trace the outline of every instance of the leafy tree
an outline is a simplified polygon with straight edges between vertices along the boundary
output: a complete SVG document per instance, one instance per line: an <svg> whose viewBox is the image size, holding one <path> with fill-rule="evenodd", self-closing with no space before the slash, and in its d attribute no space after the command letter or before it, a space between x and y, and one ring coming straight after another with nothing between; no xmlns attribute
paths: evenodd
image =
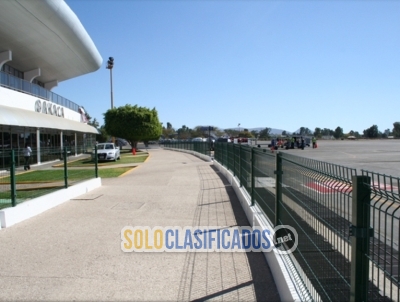
<svg viewBox="0 0 400 302"><path fill-rule="evenodd" d="M87 119L87 124L97 129L100 133L101 134L96 134L96 141L99 142L106 142L108 138L108 135L104 128L104 126L99 127L99 122L98 122L95 117L92 121L92 118L87 111L83 108L85 110L85 114Z"/></svg>
<svg viewBox="0 0 400 302"><path fill-rule="evenodd" d="M202 126L197 126L193 129L192 129L191 133L191 137L193 138L198 137L203 137L204 134L202 130Z"/></svg>
<svg viewBox="0 0 400 302"><path fill-rule="evenodd" d="M219 129L218 127L214 127L214 131L213 131L217 137L221 137L225 134L223 130Z"/></svg>
<svg viewBox="0 0 400 302"><path fill-rule="evenodd" d="M98 129L100 133L101 134L97 134L96 137L96 141L99 142L105 142L107 141L109 136L106 131L104 125L103 125Z"/></svg>
<svg viewBox="0 0 400 302"><path fill-rule="evenodd" d="M92 122L90 117L90 120L88 117L88 125L90 125L97 129L99 129L99 123L96 119L95 117Z"/></svg>
<svg viewBox="0 0 400 302"><path fill-rule="evenodd" d="M306 127L300 127L299 134L302 135L306 136L307 135L312 135L312 133L310 129Z"/></svg>
<svg viewBox="0 0 400 302"><path fill-rule="evenodd" d="M185 125L182 126L182 127L177 130L179 140L180 139L189 139L191 136L192 129L189 128Z"/></svg>
<svg viewBox="0 0 400 302"><path fill-rule="evenodd" d="M255 130L252 130L251 133L253 136L253 137L257 137L259 135L259 131Z"/></svg>
<svg viewBox="0 0 400 302"><path fill-rule="evenodd" d="M393 128L392 132L394 137L396 138L400 138L400 122L397 122L393 123Z"/></svg>
<svg viewBox="0 0 400 302"><path fill-rule="evenodd" d="M222 131L217 127L213 126L197 126L196 128L196 132L199 132L201 137L212 137L216 136L218 137L224 135L224 132ZM210 127L210 129L208 128Z"/></svg>
<svg viewBox="0 0 400 302"><path fill-rule="evenodd" d="M82 107L85 112L86 117L87 121L87 124L96 128L97 129L99 129L99 123L96 119L95 117L92 122L92 118L89 114L84 107Z"/></svg>
<svg viewBox="0 0 400 302"><path fill-rule="evenodd" d="M372 138L377 138L379 135L379 133L377 125L374 125L369 128L364 130L363 132L365 137Z"/></svg>
<svg viewBox="0 0 400 302"><path fill-rule="evenodd" d="M391 135L390 129L386 129L384 132L384 135L387 137Z"/></svg>
<svg viewBox="0 0 400 302"><path fill-rule="evenodd" d="M254 137L251 132L248 131L248 129L244 129L244 131L240 132L239 135L240 137L247 138L252 138Z"/></svg>
<svg viewBox="0 0 400 302"><path fill-rule="evenodd" d="M342 128L338 126L335 130L333 135L336 139L340 139L339 138L343 137L343 130Z"/></svg>
<svg viewBox="0 0 400 302"><path fill-rule="evenodd" d="M165 128L164 126L162 129L162 134L164 138L173 138L173 136L174 136L176 132L174 128L173 128L171 123L167 122L167 127Z"/></svg>
<svg viewBox="0 0 400 302"><path fill-rule="evenodd" d="M282 136L286 136L287 135L287 131L283 130L285 131L282 131Z"/></svg>
<svg viewBox="0 0 400 302"><path fill-rule="evenodd" d="M314 134L313 135L317 138L321 138L322 136L322 129L318 127L316 127L314 131Z"/></svg>
<svg viewBox="0 0 400 302"><path fill-rule="evenodd" d="M325 136L334 136L334 133L336 133L332 130L328 128L324 128L322 131L322 135Z"/></svg>
<svg viewBox="0 0 400 302"><path fill-rule="evenodd" d="M122 137L130 141L132 148L136 148L139 141L146 141L159 139L162 132L162 126L158 118L158 114L155 108L151 109L144 107L134 106L127 104L126 106L110 109L104 114L105 128L110 135L118 137Z"/></svg>
<svg viewBox="0 0 400 302"><path fill-rule="evenodd" d="M259 132L259 138L266 139L270 138L270 134L271 128L265 127L267 128L265 128Z"/></svg>
<svg viewBox="0 0 400 302"><path fill-rule="evenodd" d="M232 129L226 129L224 130L226 134L227 133L229 137L231 137L238 136L239 132L238 130Z"/></svg>

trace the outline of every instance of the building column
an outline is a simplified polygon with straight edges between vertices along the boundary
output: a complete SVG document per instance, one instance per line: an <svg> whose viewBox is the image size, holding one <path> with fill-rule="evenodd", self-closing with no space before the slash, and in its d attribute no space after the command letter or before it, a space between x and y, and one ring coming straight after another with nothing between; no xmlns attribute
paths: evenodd
<svg viewBox="0 0 400 302"><path fill-rule="evenodd" d="M6 62L7 62L12 60L12 52L9 50L5 51L0 53L0 71L2 67Z"/></svg>
<svg viewBox="0 0 400 302"><path fill-rule="evenodd" d="M39 127L36 131L36 138L37 154L37 163L38 165L41 164L41 148L40 135L40 131Z"/></svg>
<svg viewBox="0 0 400 302"><path fill-rule="evenodd" d="M75 156L77 156L77 133L74 134L75 140L74 138L75 150Z"/></svg>
<svg viewBox="0 0 400 302"><path fill-rule="evenodd" d="M64 148L62 147L64 147L63 136L63 131L61 131L60 134L60 141L61 155L62 153Z"/></svg>
<svg viewBox="0 0 400 302"><path fill-rule="evenodd" d="M53 88L58 86L58 82L59 81L55 80L53 81L52 81L45 83L45 89L49 90L50 92L52 88L53 90Z"/></svg>
<svg viewBox="0 0 400 302"><path fill-rule="evenodd" d="M32 82L35 78L41 75L41 69L39 68L38 68L25 72L24 73L24 80L29 81L27 82Z"/></svg>

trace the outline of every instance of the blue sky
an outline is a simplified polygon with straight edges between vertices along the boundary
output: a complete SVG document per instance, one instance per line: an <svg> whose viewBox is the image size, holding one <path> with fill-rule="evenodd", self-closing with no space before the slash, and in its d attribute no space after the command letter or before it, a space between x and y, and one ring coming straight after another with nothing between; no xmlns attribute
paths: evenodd
<svg viewBox="0 0 400 302"><path fill-rule="evenodd" d="M240 123L242 128L268 127L294 131L303 126L313 130L317 127L334 129L340 125L346 133L352 130L361 132L375 124L382 132L400 120L400 1L201 1L65 0L89 33L103 58L103 66L96 72L60 83L53 91L85 107L89 114L103 124L103 113L111 107L110 94L110 72L105 68L109 55L115 58L113 77L114 106L137 105L157 109L161 123L169 122L177 129L184 125L191 128L201 125L210 125L225 128L235 127Z"/></svg>

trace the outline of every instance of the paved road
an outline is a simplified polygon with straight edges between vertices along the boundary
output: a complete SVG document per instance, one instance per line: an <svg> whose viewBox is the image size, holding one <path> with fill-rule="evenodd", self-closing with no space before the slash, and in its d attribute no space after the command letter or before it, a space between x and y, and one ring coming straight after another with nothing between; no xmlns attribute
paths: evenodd
<svg viewBox="0 0 400 302"><path fill-rule="evenodd" d="M150 160L123 177L103 180L103 186L97 189L35 217L6 229L0 230L0 300L51 301L196 301L214 300L235 301L278 301L279 297L271 273L263 255L259 253L122 253L120 234L123 226L185 226L208 225L216 226L237 225L249 225L232 189L213 168L212 164L188 154L150 147Z"/></svg>
<svg viewBox="0 0 400 302"><path fill-rule="evenodd" d="M318 149L314 149L307 147L303 150L299 149L289 150L284 150L282 151L305 157L340 165L351 168L355 168L359 171L363 169L379 173L400 177L400 140L385 140L366 140L344 141L338 141L318 140Z"/></svg>

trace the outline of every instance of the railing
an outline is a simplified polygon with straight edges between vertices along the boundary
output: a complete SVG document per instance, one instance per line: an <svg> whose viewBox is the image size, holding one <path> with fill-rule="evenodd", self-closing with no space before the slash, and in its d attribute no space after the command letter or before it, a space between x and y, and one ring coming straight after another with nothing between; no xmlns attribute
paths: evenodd
<svg viewBox="0 0 400 302"><path fill-rule="evenodd" d="M40 86L27 81L4 72L0 72L0 85L7 88L12 89L38 97L45 99L54 103L70 109L78 113L79 106L75 103Z"/></svg>
<svg viewBox="0 0 400 302"><path fill-rule="evenodd" d="M65 188L82 181L98 177L97 152L96 147L93 163L91 155L83 159L81 165L75 166L67 160L68 156L66 146L61 154L61 161L51 167L30 169L17 169L15 158L17 153L13 150L10 151L8 160L10 164L7 170L0 170L0 208L15 206L19 203ZM60 151L58 155L58 159L60 156Z"/></svg>
<svg viewBox="0 0 400 302"><path fill-rule="evenodd" d="M311 291L313 298L319 296L322 301L345 301L350 299L351 253L349 241L349 227L351 223L352 178L357 172L353 169L303 158L289 154L279 153L277 157L276 173L280 173L281 180L277 182L277 187L280 187L282 192L277 201L277 216L276 220L278 225L289 225L295 228L298 233L299 241L297 248L292 255L296 260L304 277L312 286L315 292Z"/></svg>
<svg viewBox="0 0 400 302"><path fill-rule="evenodd" d="M58 147L40 147L40 162L48 162L58 160L62 157L62 151L61 147L57 146ZM67 151L67 156L78 154L88 153L92 152L93 148L90 144L80 144L75 147L74 145L66 147ZM11 159L10 155L11 149L0 148L0 169L8 169L11 163ZM24 164L23 148L14 149L15 163L16 167L21 166ZM37 164L37 158L38 148L32 148L31 160L31 164Z"/></svg>
<svg viewBox="0 0 400 302"><path fill-rule="evenodd" d="M216 143L214 158L234 174L240 185L249 195L252 205L258 204L273 226L288 225L294 227L298 234L298 246L290 256L298 274L302 276L302 282L308 289L313 299L325 301L387 301L391 300L399 301L399 276L398 263L399 257L400 179L362 170L362 175L358 175L354 169L320 161L304 158L283 152L272 153L269 149L252 148L248 146L229 143ZM287 247L284 243L279 249Z"/></svg>
<svg viewBox="0 0 400 302"><path fill-rule="evenodd" d="M400 300L399 289L400 278L399 267L399 263L400 251L399 247L400 235L399 223L400 215L400 178L362 170L362 173L365 178L363 185L367 186L371 197L369 201L364 204L363 215L370 217L370 226L373 230L373 235L369 243L369 248L365 254L371 263L370 268L370 276L373 280L373 285L369 284L368 290L371 291L376 287L383 291L391 300L396 301Z"/></svg>
<svg viewBox="0 0 400 302"><path fill-rule="evenodd" d="M193 151L209 156L211 156L211 152L210 143L208 142L202 142L176 141L173 141L169 142L164 142L164 147L165 147L184 150L189 150Z"/></svg>

